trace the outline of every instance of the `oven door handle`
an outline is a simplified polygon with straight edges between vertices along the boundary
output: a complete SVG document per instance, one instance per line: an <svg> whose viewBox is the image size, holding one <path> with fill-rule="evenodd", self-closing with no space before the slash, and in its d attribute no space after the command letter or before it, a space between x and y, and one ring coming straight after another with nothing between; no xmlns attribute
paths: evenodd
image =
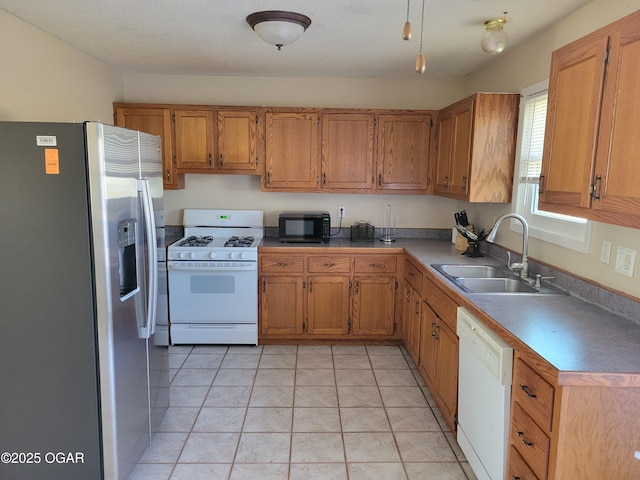
<svg viewBox="0 0 640 480"><path fill-rule="evenodd" d="M221 272L244 271L257 271L257 265L255 261L247 265L233 266L212 266L213 262L179 262L167 261L167 269L171 271L198 271Z"/></svg>

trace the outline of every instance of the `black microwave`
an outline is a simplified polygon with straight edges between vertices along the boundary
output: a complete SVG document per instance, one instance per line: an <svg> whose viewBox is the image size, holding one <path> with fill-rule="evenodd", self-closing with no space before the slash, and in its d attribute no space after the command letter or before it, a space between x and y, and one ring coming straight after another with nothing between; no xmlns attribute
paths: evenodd
<svg viewBox="0 0 640 480"><path fill-rule="evenodd" d="M280 242L328 242L330 237L330 216L328 212L282 212L279 217L279 234Z"/></svg>

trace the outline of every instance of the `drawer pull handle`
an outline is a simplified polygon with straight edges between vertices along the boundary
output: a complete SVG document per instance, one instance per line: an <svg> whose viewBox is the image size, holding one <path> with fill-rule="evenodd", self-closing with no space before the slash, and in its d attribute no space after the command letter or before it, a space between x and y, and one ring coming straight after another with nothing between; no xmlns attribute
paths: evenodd
<svg viewBox="0 0 640 480"><path fill-rule="evenodd" d="M527 385L520 384L520 386L521 390L525 392L525 393L529 398L533 399L537 398L537 395L531 392L528 387Z"/></svg>
<svg viewBox="0 0 640 480"><path fill-rule="evenodd" d="M515 476L515 475L511 478L514 480L520 480L520 477L519 476Z"/></svg>
<svg viewBox="0 0 640 480"><path fill-rule="evenodd" d="M524 438L524 433L522 432L517 432L518 437L519 436L526 447L532 447L533 445L533 443L528 441Z"/></svg>
<svg viewBox="0 0 640 480"><path fill-rule="evenodd" d="M323 266L327 268L335 266L335 263L324 263Z"/></svg>
<svg viewBox="0 0 640 480"><path fill-rule="evenodd" d="M276 264L276 266L283 267L285 267L289 265L289 264L284 262L280 262Z"/></svg>

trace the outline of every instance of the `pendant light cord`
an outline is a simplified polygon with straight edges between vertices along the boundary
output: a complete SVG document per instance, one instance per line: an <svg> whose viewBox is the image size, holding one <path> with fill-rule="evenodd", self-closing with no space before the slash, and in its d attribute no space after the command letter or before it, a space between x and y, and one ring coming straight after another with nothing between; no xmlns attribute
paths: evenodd
<svg viewBox="0 0 640 480"><path fill-rule="evenodd" d="M420 47L420 54L424 53L423 52L423 42L424 24L424 20L425 4L425 0L423 0L422 3L422 17L421 28Z"/></svg>
<svg viewBox="0 0 640 480"><path fill-rule="evenodd" d="M409 22L410 5L410 0L407 0L407 17L406 21Z"/></svg>

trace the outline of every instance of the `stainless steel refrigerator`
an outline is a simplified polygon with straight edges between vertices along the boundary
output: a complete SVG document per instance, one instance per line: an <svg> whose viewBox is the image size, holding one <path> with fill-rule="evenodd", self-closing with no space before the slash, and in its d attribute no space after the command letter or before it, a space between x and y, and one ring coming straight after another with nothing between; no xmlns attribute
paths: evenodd
<svg viewBox="0 0 640 480"><path fill-rule="evenodd" d="M0 122L0 479L126 479L143 454L169 403L167 347L153 343L157 294L157 246L164 243L164 225L154 225L163 204L160 138L98 123L40 123Z"/></svg>

